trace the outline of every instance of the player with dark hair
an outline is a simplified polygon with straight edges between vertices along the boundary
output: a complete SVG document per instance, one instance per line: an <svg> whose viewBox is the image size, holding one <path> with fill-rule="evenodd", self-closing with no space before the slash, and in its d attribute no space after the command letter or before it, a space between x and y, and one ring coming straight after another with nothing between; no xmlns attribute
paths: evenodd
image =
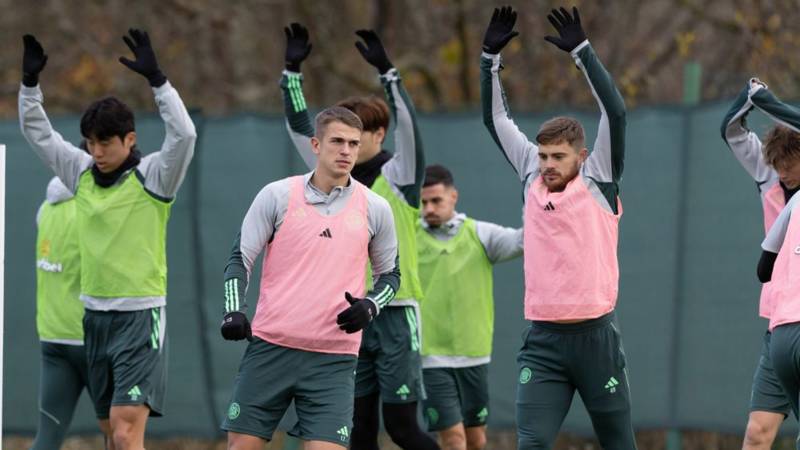
<svg viewBox="0 0 800 450"><path fill-rule="evenodd" d="M166 136L160 151L144 156L137 150L133 113L125 104L111 96L93 102L81 118L81 132L87 143L88 154L66 141L52 127L45 113L38 78L48 59L40 43L31 35L24 36L23 78L19 96L19 114L23 134L33 149L75 198L75 221L80 261L80 297L85 307L83 326L85 347L88 363L89 389L101 426L117 449L142 450L147 417L162 415L166 381L166 230L171 206L193 155L197 132L182 101L159 67L147 33L133 29L123 39L135 56L135 60L120 58L122 64L145 77L152 88L159 111L166 126Z"/></svg>
<svg viewBox="0 0 800 450"><path fill-rule="evenodd" d="M395 299L365 331L360 352L356 378L354 427L351 446L355 450L377 450L381 400L385 427L393 441L403 449L424 450L437 448L436 442L419 428L417 417L418 403L423 397L419 348L419 325L417 321L417 301L423 297L417 267L416 223L419 217L420 191L424 176L424 156L416 123L414 109L402 85L400 75L389 60L382 43L374 31L360 30L355 33L363 40L356 43L357 48L366 61L377 69L389 103L375 97L351 97L337 104L355 112L364 124L359 155L352 173L353 177L389 202L395 220L401 270L403 280ZM287 29L286 66L281 80L288 131L296 148L309 167L315 167L315 156L311 151L310 140L314 133L303 94L300 66L311 50L307 29L293 22ZM396 122L394 156L381 148L388 131L391 110Z"/></svg>
<svg viewBox="0 0 800 450"><path fill-rule="evenodd" d="M422 341L423 378L427 396L423 403L430 431L438 431L442 448L449 450L480 450L486 446L486 425L489 414L489 391L488 366L491 356L494 322L493 265L522 255L522 229L506 228L496 224L472 219L455 210L459 196L451 172L440 164L426 167L426 176L422 191L422 219L418 228L419 269L424 295L420 308L425 331Z"/></svg>
<svg viewBox="0 0 800 450"><path fill-rule="evenodd" d="M586 37L576 8L553 10L547 18L559 34L544 39L569 54L588 82L601 110L600 124L592 153L587 150L582 125L571 117L557 117L542 124L534 144L519 130L511 117L500 82L501 50L517 33L514 29L516 14L509 6L495 10L484 37L481 65L481 89L484 123L523 184L525 205L524 218L525 318L531 322L518 356L519 372L517 403L518 449L551 449L576 390L580 394L602 447L606 449L635 449L626 361L614 314L618 292L618 225L622 210L619 198L619 183L622 172L625 143L625 106L612 78L600 62Z"/></svg>

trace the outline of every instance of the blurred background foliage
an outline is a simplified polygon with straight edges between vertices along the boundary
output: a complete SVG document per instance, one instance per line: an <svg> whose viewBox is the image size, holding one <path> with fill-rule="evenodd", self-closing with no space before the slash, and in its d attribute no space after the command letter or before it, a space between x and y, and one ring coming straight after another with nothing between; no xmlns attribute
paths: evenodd
<svg viewBox="0 0 800 450"><path fill-rule="evenodd" d="M0 51L0 117L15 117L22 51L21 34L32 33L41 40L50 59L41 79L49 112L80 112L93 98L111 93L122 97L136 109L153 109L151 95L143 81L116 61L128 51L120 38L130 26L148 29L164 71L190 106L202 108L206 114L223 115L241 111L281 113L281 100L277 83L283 66L284 26L296 20L310 28L313 51L303 66L308 102L312 108L330 104L345 96L380 91L373 68L365 63L353 47L355 29L374 28L381 36L392 60L401 72L419 110L446 113L479 108L478 62L483 33L493 8L505 2L474 0L233 0L225 2L214 0L86 0L0 0L0 35L4 44ZM796 0L616 0L612 1L577 1L588 36L620 87L629 106L680 102L684 96L684 69L690 64L700 67L700 101L734 96L750 76L758 76L783 98L800 98L800 27L800 8ZM595 105L579 73L566 56L541 38L552 31L545 14L561 1L509 1L519 12L517 27L520 34L504 52L504 83L514 111L535 111L567 105Z"/></svg>

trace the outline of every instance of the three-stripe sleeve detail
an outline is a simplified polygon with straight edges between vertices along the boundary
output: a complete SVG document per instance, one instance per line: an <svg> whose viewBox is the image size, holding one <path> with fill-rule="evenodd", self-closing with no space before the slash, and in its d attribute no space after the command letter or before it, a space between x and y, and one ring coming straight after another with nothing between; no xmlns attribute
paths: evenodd
<svg viewBox="0 0 800 450"><path fill-rule="evenodd" d="M239 278L232 278L225 281L225 312L227 313L240 310L240 302L238 286Z"/></svg>

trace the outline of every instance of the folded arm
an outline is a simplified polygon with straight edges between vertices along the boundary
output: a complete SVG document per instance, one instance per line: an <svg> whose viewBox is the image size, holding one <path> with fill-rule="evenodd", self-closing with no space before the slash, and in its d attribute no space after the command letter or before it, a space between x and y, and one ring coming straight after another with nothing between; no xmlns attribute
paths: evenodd
<svg viewBox="0 0 800 450"><path fill-rule="evenodd" d="M754 107L749 95L750 88L749 83L736 98L726 114L720 129L722 137L736 158L748 174L753 178L762 194L779 181L776 172L764 162L762 150L762 144L758 136L747 127L746 118Z"/></svg>

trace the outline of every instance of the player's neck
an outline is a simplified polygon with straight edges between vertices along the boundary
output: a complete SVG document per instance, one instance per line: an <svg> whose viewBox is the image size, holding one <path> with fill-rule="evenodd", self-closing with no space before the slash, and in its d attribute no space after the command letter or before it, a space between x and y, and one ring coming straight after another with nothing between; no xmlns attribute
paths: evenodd
<svg viewBox="0 0 800 450"><path fill-rule="evenodd" d="M311 177L310 183L324 193L329 194L334 188L339 186L343 187L349 185L350 173L342 176L337 176L332 174L326 173L318 168Z"/></svg>

